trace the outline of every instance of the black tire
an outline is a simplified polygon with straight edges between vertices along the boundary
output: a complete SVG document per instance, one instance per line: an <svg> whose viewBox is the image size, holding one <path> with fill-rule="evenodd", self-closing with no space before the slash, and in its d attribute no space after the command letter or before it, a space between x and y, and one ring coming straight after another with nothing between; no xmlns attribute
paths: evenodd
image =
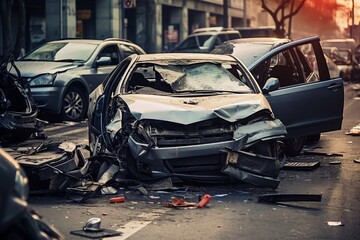
<svg viewBox="0 0 360 240"><path fill-rule="evenodd" d="M305 141L305 137L297 137L299 138L294 138L285 140L285 154L289 156L295 156L299 155L303 148L304 143Z"/></svg>
<svg viewBox="0 0 360 240"><path fill-rule="evenodd" d="M307 142L318 142L320 140L321 136L321 134L319 133L317 134L315 134L307 136Z"/></svg>
<svg viewBox="0 0 360 240"><path fill-rule="evenodd" d="M63 99L61 116L62 120L69 121L73 121L77 122L83 120L86 114L88 105L88 98L86 94L81 90L77 87L72 86L68 89L65 94Z"/></svg>

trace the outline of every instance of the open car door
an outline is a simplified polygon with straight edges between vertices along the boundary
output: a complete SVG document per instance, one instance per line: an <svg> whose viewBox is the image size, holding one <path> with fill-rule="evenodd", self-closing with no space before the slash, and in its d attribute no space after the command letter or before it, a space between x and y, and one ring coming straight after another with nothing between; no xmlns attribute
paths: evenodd
<svg viewBox="0 0 360 240"><path fill-rule="evenodd" d="M277 47L273 49L261 57L249 67L250 71L255 75L260 71L267 71L267 74L262 74L265 78L274 77L279 78L280 86L278 89L269 92L263 91L271 106L276 117L278 118L286 125L288 133L287 138L294 138L307 136L324 132L337 130L341 129L343 116L344 96L343 81L340 77L330 78L328 67L318 37L311 37L304 39L290 42ZM268 79L263 79L259 81L265 82ZM277 76L275 73L277 68ZM279 67L278 65L284 65Z"/></svg>

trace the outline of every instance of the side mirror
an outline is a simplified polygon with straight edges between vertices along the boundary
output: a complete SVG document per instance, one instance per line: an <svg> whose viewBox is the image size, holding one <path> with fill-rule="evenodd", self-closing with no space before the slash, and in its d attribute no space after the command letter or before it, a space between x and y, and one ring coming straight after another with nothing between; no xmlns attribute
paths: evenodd
<svg viewBox="0 0 360 240"><path fill-rule="evenodd" d="M266 94L272 91L276 90L280 88L280 83L278 78L277 78L272 77L268 79L265 84L262 90L264 94Z"/></svg>
<svg viewBox="0 0 360 240"><path fill-rule="evenodd" d="M112 63L112 61L110 57L105 56L103 57L102 57L96 61L96 65L98 66L111 65Z"/></svg>

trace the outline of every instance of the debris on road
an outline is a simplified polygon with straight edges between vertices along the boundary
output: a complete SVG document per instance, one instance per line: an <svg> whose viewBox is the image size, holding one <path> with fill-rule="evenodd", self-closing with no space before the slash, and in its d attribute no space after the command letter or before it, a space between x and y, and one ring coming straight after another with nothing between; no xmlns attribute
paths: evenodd
<svg viewBox="0 0 360 240"><path fill-rule="evenodd" d="M314 155L321 156L336 157L343 157L343 154L335 153L326 153L322 152L310 151L303 151L303 154L306 155Z"/></svg>
<svg viewBox="0 0 360 240"><path fill-rule="evenodd" d="M331 226L343 226L345 225L341 223L343 222L337 221L328 221L328 225Z"/></svg>
<svg viewBox="0 0 360 240"><path fill-rule="evenodd" d="M125 197L121 196L119 197L110 198L109 201L111 203L120 203L125 202Z"/></svg>
<svg viewBox="0 0 360 240"><path fill-rule="evenodd" d="M100 218L90 218L86 223L82 230L78 230L70 231L70 234L93 239L101 239L107 237L111 237L118 236L122 234L121 232L108 229L106 229L100 228L101 220Z"/></svg>
<svg viewBox="0 0 360 240"><path fill-rule="evenodd" d="M332 161L328 163L332 165L337 165L341 164L341 161Z"/></svg>
<svg viewBox="0 0 360 240"><path fill-rule="evenodd" d="M211 200L211 196L209 194L205 194L202 198L200 202L199 202L197 206L198 208L202 208L206 206L210 201Z"/></svg>
<svg viewBox="0 0 360 240"><path fill-rule="evenodd" d="M292 161L294 162L287 161L289 162L286 162L283 168L285 170L293 170L306 171L313 170L321 165L319 161L311 162L298 162Z"/></svg>
<svg viewBox="0 0 360 240"><path fill-rule="evenodd" d="M266 194L258 196L258 202L266 202L270 203L283 202L305 201L320 202L321 202L322 196L322 194Z"/></svg>
<svg viewBox="0 0 360 240"><path fill-rule="evenodd" d="M344 134L348 135L355 136L360 136L360 124L359 124L355 126L349 131Z"/></svg>
<svg viewBox="0 0 360 240"><path fill-rule="evenodd" d="M184 197L177 196L179 197L172 197L170 202L168 203L164 203L160 204L164 207L183 208L195 208L197 207L197 203L191 202L186 202Z"/></svg>

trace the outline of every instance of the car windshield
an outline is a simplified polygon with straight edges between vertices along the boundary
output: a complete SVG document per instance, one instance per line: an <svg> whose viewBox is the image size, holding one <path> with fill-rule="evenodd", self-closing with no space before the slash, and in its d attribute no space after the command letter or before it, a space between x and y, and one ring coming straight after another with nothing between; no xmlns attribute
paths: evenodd
<svg viewBox="0 0 360 240"><path fill-rule="evenodd" d="M138 66L128 83L128 92L137 93L145 93L155 95L173 94L182 93L220 93L224 92L243 93L253 93L252 86L249 79L241 70L240 66L236 64L220 63L193 63L195 64L179 65L174 65L170 64L166 65L142 65Z"/></svg>
<svg viewBox="0 0 360 240"><path fill-rule="evenodd" d="M21 60L44 61L81 61L83 62L88 60L98 45L94 44L83 43L65 42L58 42L56 43L48 43L36 49L32 52L22 58Z"/></svg>
<svg viewBox="0 0 360 240"><path fill-rule="evenodd" d="M179 46L178 50L195 49L209 49L211 46L211 44L216 36L214 35L200 35L198 36L192 36L188 38Z"/></svg>

